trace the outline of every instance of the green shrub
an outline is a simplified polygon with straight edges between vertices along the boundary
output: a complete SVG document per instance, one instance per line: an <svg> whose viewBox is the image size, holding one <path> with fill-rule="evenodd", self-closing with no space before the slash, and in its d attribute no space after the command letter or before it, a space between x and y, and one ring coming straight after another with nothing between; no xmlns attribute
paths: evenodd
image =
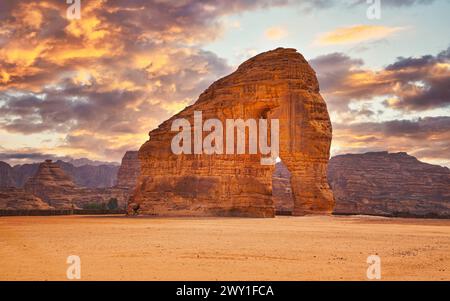
<svg viewBox="0 0 450 301"><path fill-rule="evenodd" d="M94 210L103 210L107 209L107 207L105 203L88 203L83 206L83 209Z"/></svg>
<svg viewBox="0 0 450 301"><path fill-rule="evenodd" d="M107 207L109 210L113 210L118 209L118 200L116 198L112 198L108 201L107 206Z"/></svg>

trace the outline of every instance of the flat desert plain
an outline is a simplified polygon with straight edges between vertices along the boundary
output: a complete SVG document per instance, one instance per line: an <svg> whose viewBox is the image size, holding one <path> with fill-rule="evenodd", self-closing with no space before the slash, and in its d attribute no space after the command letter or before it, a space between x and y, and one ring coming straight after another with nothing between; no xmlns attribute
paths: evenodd
<svg viewBox="0 0 450 301"><path fill-rule="evenodd" d="M367 260L368 255L378 255L381 259L381 280L450 280L450 220L398 219L362 216L348 217L327 216L297 217L278 217L271 219L233 218L170 218L107 216L54 216L50 217L0 217L0 280L66 280L67 260L68 255L78 255L81 260L81 280L366 280Z"/></svg>

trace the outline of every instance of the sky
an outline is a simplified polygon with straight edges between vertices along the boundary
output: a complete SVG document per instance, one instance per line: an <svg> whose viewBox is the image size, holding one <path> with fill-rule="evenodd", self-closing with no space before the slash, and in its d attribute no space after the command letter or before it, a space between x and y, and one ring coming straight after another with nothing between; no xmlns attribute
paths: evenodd
<svg viewBox="0 0 450 301"><path fill-rule="evenodd" d="M450 166L450 9L449 0L380 0L379 18L368 18L373 6L365 0L332 1L328 0L226 0L197 1L193 0L81 0L81 19L71 19L67 14L68 4L59 0L1 0L0 5L0 160L13 164L41 161L45 158L87 158L100 161L119 162L125 151L138 149L148 138L148 132L194 101L211 83L235 70L243 61L259 53L280 47L296 48L308 60L317 73L322 95L326 100L333 126L332 155L373 151L407 152L425 162Z"/></svg>

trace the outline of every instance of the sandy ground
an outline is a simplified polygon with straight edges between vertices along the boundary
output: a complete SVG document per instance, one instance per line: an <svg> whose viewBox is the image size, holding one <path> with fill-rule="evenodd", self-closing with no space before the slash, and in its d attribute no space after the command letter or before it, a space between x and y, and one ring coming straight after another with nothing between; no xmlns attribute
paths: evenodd
<svg viewBox="0 0 450 301"><path fill-rule="evenodd" d="M380 255L382 280L450 280L450 220L395 219L372 217L278 217L274 219L214 218L131 218L119 216L59 216L53 217L0 217L0 280L66 280L67 259L68 255L78 255L81 259L81 280L342 280L366 280L367 257L373 254Z"/></svg>

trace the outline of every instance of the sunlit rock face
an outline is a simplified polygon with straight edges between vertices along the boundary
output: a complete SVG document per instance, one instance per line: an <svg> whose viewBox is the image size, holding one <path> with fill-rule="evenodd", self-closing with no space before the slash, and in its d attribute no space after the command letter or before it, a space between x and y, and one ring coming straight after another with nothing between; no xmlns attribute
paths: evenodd
<svg viewBox="0 0 450 301"><path fill-rule="evenodd" d="M141 163L141 172L136 189L128 208L129 214L145 214L167 216L228 216L273 217L275 212L272 196L272 176L275 165L261 165L261 154L237 154L233 155L217 154L175 155L171 149L171 141L176 133L171 131L172 122L176 119L185 118L193 124L194 111L202 111L203 120L215 118L225 124L227 119L280 119L280 156L291 173L291 183L294 202L293 215L329 214L333 207L333 198L327 182L327 168L332 132L331 125L325 102L319 93L319 87L315 73L304 58L294 49L278 49L258 55L241 64L235 72L217 81L201 94L197 101L150 132L150 139L139 149L139 159Z"/></svg>
<svg viewBox="0 0 450 301"><path fill-rule="evenodd" d="M426 217L450 217L450 172L448 168L422 162L405 153L373 152L364 154L350 154L333 157L330 161L328 175L329 179L336 201L335 213L342 214L363 214L393 216Z"/></svg>

